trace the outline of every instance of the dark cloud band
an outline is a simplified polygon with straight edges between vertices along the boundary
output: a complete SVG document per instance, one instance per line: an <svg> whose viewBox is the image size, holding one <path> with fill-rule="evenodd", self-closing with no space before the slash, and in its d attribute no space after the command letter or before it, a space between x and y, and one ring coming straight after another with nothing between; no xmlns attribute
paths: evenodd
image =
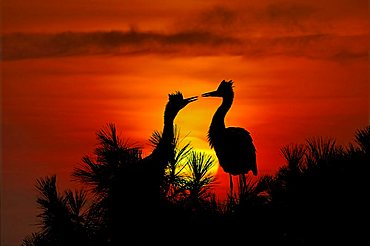
<svg viewBox="0 0 370 246"><path fill-rule="evenodd" d="M12 60L54 57L98 55L118 55L153 54L179 56L218 55L238 55L253 58L276 56L287 56L306 57L318 59L354 59L363 58L367 59L369 34L360 35L344 36L324 34L270 37L250 38L223 36L209 32L191 31L168 34L149 32L127 31L115 31L105 32L66 32L51 34L23 33L16 33L8 34L2 37L3 43L2 60Z"/></svg>

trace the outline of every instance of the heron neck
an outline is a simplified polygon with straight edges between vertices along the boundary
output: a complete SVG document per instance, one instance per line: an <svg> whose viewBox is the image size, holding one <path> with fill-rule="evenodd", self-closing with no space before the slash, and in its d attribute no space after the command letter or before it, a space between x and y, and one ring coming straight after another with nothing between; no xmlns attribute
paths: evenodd
<svg viewBox="0 0 370 246"><path fill-rule="evenodd" d="M173 143L174 135L174 120L177 114L178 113L168 112L168 110L165 110L164 119L164 124L161 138L155 149L154 149L151 156L155 158L164 165L172 158L173 149L174 149Z"/></svg>
<svg viewBox="0 0 370 246"><path fill-rule="evenodd" d="M233 96L229 97L224 97L222 103L216 111L214 115L211 123L210 130L214 130L222 128L225 128L225 124L224 120L227 113L231 107L233 100Z"/></svg>
<svg viewBox="0 0 370 246"><path fill-rule="evenodd" d="M162 139L160 140L166 143L171 144L172 144L173 139L174 135L174 120L176 115L174 116L168 116L167 118L165 113L164 121L164 125L162 135Z"/></svg>

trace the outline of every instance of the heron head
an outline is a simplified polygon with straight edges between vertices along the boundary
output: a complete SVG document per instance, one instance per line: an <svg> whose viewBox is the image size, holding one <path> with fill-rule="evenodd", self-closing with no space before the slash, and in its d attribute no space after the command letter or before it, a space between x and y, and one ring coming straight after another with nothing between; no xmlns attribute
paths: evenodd
<svg viewBox="0 0 370 246"><path fill-rule="evenodd" d="M223 80L218 87L217 90L210 92L204 93L203 92L202 97L219 97L232 96L233 94L233 82L232 80L228 81Z"/></svg>
<svg viewBox="0 0 370 246"><path fill-rule="evenodd" d="M167 106L175 111L179 111L191 102L195 101L199 98L196 96L191 97L187 98L184 98L181 92L177 91L177 92L169 94L169 100Z"/></svg>

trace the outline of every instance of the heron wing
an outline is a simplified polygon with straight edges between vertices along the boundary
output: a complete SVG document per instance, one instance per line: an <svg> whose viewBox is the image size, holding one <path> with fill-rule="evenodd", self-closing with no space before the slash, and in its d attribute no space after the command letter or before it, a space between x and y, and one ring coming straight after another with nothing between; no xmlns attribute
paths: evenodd
<svg viewBox="0 0 370 246"><path fill-rule="evenodd" d="M256 156L256 150L254 145L253 140L249 132L243 128L237 127L227 127L224 132L222 137L223 141L223 147L216 148L220 151L219 157L221 163L222 160L224 164L224 169L232 174L237 175L235 174L247 173L250 169L254 175L257 175Z"/></svg>

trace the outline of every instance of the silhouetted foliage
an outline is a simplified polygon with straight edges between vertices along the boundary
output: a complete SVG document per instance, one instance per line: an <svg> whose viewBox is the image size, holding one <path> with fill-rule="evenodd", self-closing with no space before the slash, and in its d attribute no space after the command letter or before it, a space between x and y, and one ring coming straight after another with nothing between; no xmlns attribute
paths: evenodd
<svg viewBox="0 0 370 246"><path fill-rule="evenodd" d="M25 238L22 243L22 246L48 246L49 244L49 243L44 237L42 234L43 233L33 233L30 235L25 237Z"/></svg>
<svg viewBox="0 0 370 246"><path fill-rule="evenodd" d="M192 150L190 143L182 143L183 139L180 135L180 131L176 125L174 128L174 134L173 141L174 151L173 158L170 159L166 165L164 172L163 182L161 184L161 192L164 197L170 201L174 201L182 199L186 194L186 184L184 176L184 170L186 166L185 162ZM160 142L162 138L162 132L154 131L152 135L149 140L153 147L156 148Z"/></svg>
<svg viewBox="0 0 370 246"><path fill-rule="evenodd" d="M37 200L41 213L37 216L40 220L41 231L39 233L35 233L28 237L23 241L23 245L82 245L80 244L88 245L89 238L88 231L86 231L84 215L84 206L86 202L86 193L83 191L77 191L73 192L68 189L65 194L61 194L57 191L56 184L56 175L50 176L52 177L41 178L37 180L36 188L40 194Z"/></svg>
<svg viewBox="0 0 370 246"><path fill-rule="evenodd" d="M367 233L361 223L366 223L365 214L368 210L366 202L370 137L370 126L355 132L354 142L345 147L337 145L335 139L322 137L308 138L304 144L291 144L281 148L281 152L287 162L273 175L268 175L255 178L251 175L240 175L236 192L223 201L217 200L213 190L216 180L211 171L215 161L210 155L192 150L190 143L182 143L178 129L173 136L173 158L166 161L161 184L162 197L159 207L153 207L145 187L149 185L142 163L141 150L136 147L131 147L118 136L114 124L97 132L98 144L93 156L84 156L81 165L74 170L73 178L85 184L87 191L78 190L59 193L56 187L56 175L36 180L36 188L39 193L36 201L40 209L40 231L27 236L23 241L22 246L66 245L81 245L94 246L150 244L171 245L216 245L227 244L288 245L348 244L355 245L362 243ZM154 148L161 141L162 133L156 130L150 140ZM143 224L134 224L136 218ZM148 216L155 211L156 217Z"/></svg>
<svg viewBox="0 0 370 246"><path fill-rule="evenodd" d="M357 130L355 134L355 141L359 146L361 151L365 153L365 154L369 156L370 154L370 126L365 127L365 128Z"/></svg>
<svg viewBox="0 0 370 246"><path fill-rule="evenodd" d="M214 166L214 161L213 157L204 153L200 153L193 151L189 158L186 166L189 174L186 178L186 185L189 192L189 199L193 202L208 198L209 192L212 187L213 183L215 182L215 178L211 172L211 171Z"/></svg>

